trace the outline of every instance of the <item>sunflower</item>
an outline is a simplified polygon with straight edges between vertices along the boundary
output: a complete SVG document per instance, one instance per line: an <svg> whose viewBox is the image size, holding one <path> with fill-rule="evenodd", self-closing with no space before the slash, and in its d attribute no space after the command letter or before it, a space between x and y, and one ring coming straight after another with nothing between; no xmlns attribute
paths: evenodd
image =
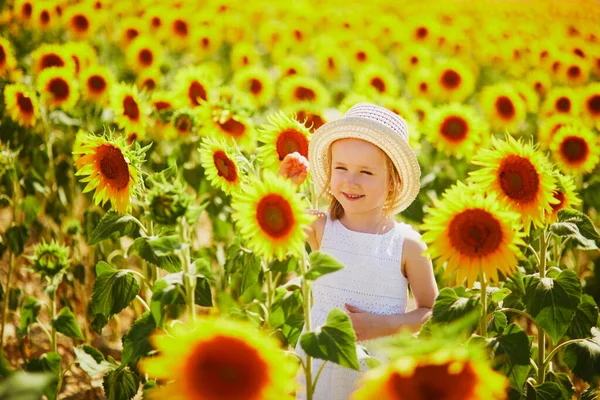
<svg viewBox="0 0 600 400"><path fill-rule="evenodd" d="M416 116L417 125L422 128L426 127L428 124L434 109L433 105L428 100L416 98L410 102L410 106L413 112Z"/></svg>
<svg viewBox="0 0 600 400"><path fill-rule="evenodd" d="M581 120L577 117L565 114L555 114L546 119L541 123L537 132L538 136L538 142L543 149L547 149L552 141L557 131L564 126L574 125L575 126L583 126Z"/></svg>
<svg viewBox="0 0 600 400"><path fill-rule="evenodd" d="M41 31L47 31L51 29L54 24L54 18L53 4L50 2L41 1L36 4L32 18L32 23L35 28Z"/></svg>
<svg viewBox="0 0 600 400"><path fill-rule="evenodd" d="M46 68L64 68L75 73L76 71L76 65L69 51L64 46L53 44L43 44L31 53L33 73L37 75Z"/></svg>
<svg viewBox="0 0 600 400"><path fill-rule="evenodd" d="M162 46L152 37L144 35L136 37L130 44L126 51L126 56L127 62L133 71L138 72L154 67L157 68L162 55Z"/></svg>
<svg viewBox="0 0 600 400"><path fill-rule="evenodd" d="M364 93L369 96L373 97L380 96L390 96L394 97L398 95L400 85L398 80L395 75L386 68L379 65L368 65L355 73L354 90L360 93Z"/></svg>
<svg viewBox="0 0 600 400"><path fill-rule="evenodd" d="M151 342L158 351L158 356L141 360L140 367L144 374L168 383L148 392L150 399L195 400L215 400L219 399L240 400L291 400L289 393L294 389L294 374L297 369L294 362L280 349L277 341L248 323L220 318L208 317L200 319L192 325L175 324L168 334L158 333L151 336Z"/></svg>
<svg viewBox="0 0 600 400"><path fill-rule="evenodd" d="M434 79L433 71L428 68L419 68L409 74L407 78L407 89L413 98L419 98L431 100L439 97L439 87L434 83Z"/></svg>
<svg viewBox="0 0 600 400"><path fill-rule="evenodd" d="M430 68L433 64L433 58L430 50L423 46L413 44L406 47L397 53L396 56L399 69L406 74L410 74L420 68Z"/></svg>
<svg viewBox="0 0 600 400"><path fill-rule="evenodd" d="M142 19L133 17L129 17L120 22L119 27L118 39L122 48L126 49L130 45L140 36L145 37L149 36L147 32L147 27Z"/></svg>
<svg viewBox="0 0 600 400"><path fill-rule="evenodd" d="M96 65L98 62L98 56L96 50L88 42L80 41L75 42L69 42L63 45L64 49L70 54L75 64L75 71L77 75L81 72L93 65Z"/></svg>
<svg viewBox="0 0 600 400"><path fill-rule="evenodd" d="M186 136L195 131L199 124L197 113L194 110L187 107L183 107L174 112L171 117L170 121L180 137Z"/></svg>
<svg viewBox="0 0 600 400"><path fill-rule="evenodd" d="M6 109L12 120L25 127L34 127L39 116L39 109L35 95L28 90L23 84L9 84L4 87L4 98Z"/></svg>
<svg viewBox="0 0 600 400"><path fill-rule="evenodd" d="M310 75L309 68L305 59L298 56L290 55L279 62L277 66L281 76L286 77L294 75L301 75L303 76Z"/></svg>
<svg viewBox="0 0 600 400"><path fill-rule="evenodd" d="M169 92L163 91L153 91L151 97L150 103L152 107L156 112L160 112L164 110L172 110L180 107L180 99L176 95L176 94L170 91Z"/></svg>
<svg viewBox="0 0 600 400"><path fill-rule="evenodd" d="M207 178L213 186L218 188L230 195L232 191L239 189L244 171L243 171L239 162L241 154L234 148L227 145L224 139L207 137L203 139L199 150L200 154L200 161L204 169Z"/></svg>
<svg viewBox="0 0 600 400"><path fill-rule="evenodd" d="M234 71L249 67L255 66L261 64L260 59L260 55L257 48L253 44L249 43L241 42L243 43L238 43L233 46L230 53L230 63L231 67Z"/></svg>
<svg viewBox="0 0 600 400"><path fill-rule="evenodd" d="M575 56L572 56L567 58L564 62L564 67L561 71L562 75L560 81L561 81L570 86L579 86L583 85L588 81L590 73L591 66L587 61Z"/></svg>
<svg viewBox="0 0 600 400"><path fill-rule="evenodd" d="M95 190L93 199L96 205L102 203L102 207L109 199L112 207L121 214L131 210L130 197L137 193L140 180L139 162L143 161L143 153L133 151L126 145L124 137L113 138L101 137L88 133L82 140L82 146L78 149L73 151L77 176L85 176L80 182L88 182L83 191L84 193Z"/></svg>
<svg viewBox="0 0 600 400"><path fill-rule="evenodd" d="M480 103L485 117L490 121L491 127L495 130L513 132L517 131L524 120L526 116L526 104L513 87L507 84L496 84L486 87L481 91Z"/></svg>
<svg viewBox="0 0 600 400"><path fill-rule="evenodd" d="M172 12L168 15L165 28L168 35L166 36L168 44L175 50L180 51L184 50L189 47L189 45L194 34L194 25L190 19L190 16L185 14L182 10L176 10L178 11Z"/></svg>
<svg viewBox="0 0 600 400"><path fill-rule="evenodd" d="M210 98L210 94L215 84L215 78L209 69L200 67L189 67L178 71L175 77L175 90L181 98L186 98L188 106L193 108L199 106L202 101L208 101Z"/></svg>
<svg viewBox="0 0 600 400"><path fill-rule="evenodd" d="M193 44L192 49L199 60L205 60L215 55L220 48L223 42L223 36L221 30L214 27L206 27L202 26L197 28L192 39Z"/></svg>
<svg viewBox="0 0 600 400"><path fill-rule="evenodd" d="M506 202L511 209L521 214L526 232L528 235L531 221L537 228L544 224L544 212L551 212L551 205L556 203L552 196L552 192L556 189L551 172L551 167L546 157L539 152L531 145L522 143L507 135L505 141L492 137L492 149L482 149L478 151L472 163L484 167L470 174L470 181L476 183L483 191L496 193L499 199Z"/></svg>
<svg viewBox="0 0 600 400"><path fill-rule="evenodd" d="M115 115L114 122L129 135L135 135L135 137L143 137L145 133L147 111L146 106L141 100L140 96L136 88L122 83L112 85L110 92L110 106Z"/></svg>
<svg viewBox="0 0 600 400"><path fill-rule="evenodd" d="M305 236L304 228L312 222L313 217L304 211L307 206L296 193L296 187L291 181L277 176L273 172L266 170L263 174L263 179L254 178L251 182L242 184L241 188L233 194L232 208L236 211L233 216L240 233L250 249L258 255L270 260L276 258L283 261L289 253L298 256L304 251Z"/></svg>
<svg viewBox="0 0 600 400"><path fill-rule="evenodd" d="M158 67L154 67L145 69L139 73L136 79L136 84L140 90L144 90L148 92L151 92L156 89L159 85L162 74Z"/></svg>
<svg viewBox="0 0 600 400"><path fill-rule="evenodd" d="M583 105L582 110L583 118L586 123L588 127L596 127L597 130L600 130L600 83L594 83L587 86L583 89L581 93L581 97Z"/></svg>
<svg viewBox="0 0 600 400"><path fill-rule="evenodd" d="M456 103L452 103L438 108L433 111L429 120L429 124L426 130L429 141L434 145L437 150L443 152L447 155L459 158L465 157L469 158L474 154L476 147L483 141L483 135L486 130L484 122L479 117L473 108L469 106Z"/></svg>
<svg viewBox="0 0 600 400"><path fill-rule="evenodd" d="M476 77L466 64L457 59L449 59L435 65L433 69L433 83L438 91L438 96L441 100L448 101L456 101L463 102L474 90Z"/></svg>
<svg viewBox="0 0 600 400"><path fill-rule="evenodd" d="M318 80L312 77L292 76L280 80L279 97L281 102L284 106L288 106L298 102L309 102L314 103L323 107L327 107L330 102L330 94L326 87Z"/></svg>
<svg viewBox="0 0 600 400"><path fill-rule="evenodd" d="M11 43L6 39L0 36L0 77L6 78L9 77L10 73L16 68L17 64L13 49Z"/></svg>
<svg viewBox="0 0 600 400"><path fill-rule="evenodd" d="M41 94L42 99L51 109L59 107L65 110L71 109L77 102L79 98L79 92L77 88L72 82L74 81L73 72L62 68L52 67L44 70L37 76L37 89Z"/></svg>
<svg viewBox="0 0 600 400"><path fill-rule="evenodd" d="M326 81L330 81L338 79L346 71L347 65L346 58L342 52L337 51L337 45L335 41L329 38L320 38L315 46L314 52L315 60L319 76Z"/></svg>
<svg viewBox="0 0 600 400"><path fill-rule="evenodd" d="M317 129L327 122L325 115L321 107L309 102L303 102L301 103L297 103L285 109L285 113L288 115L294 115L297 121L303 123L306 128L312 133Z"/></svg>
<svg viewBox="0 0 600 400"><path fill-rule="evenodd" d="M96 23L93 16L95 11L87 5L82 3L83 4L69 6L65 11L62 19L66 26L67 31L75 38L79 40L84 40L93 36L96 29Z"/></svg>
<svg viewBox="0 0 600 400"><path fill-rule="evenodd" d="M541 115L547 117L556 114L565 114L575 116L579 115L581 108L581 100L579 94L574 89L567 87L553 87L549 91L541 109Z"/></svg>
<svg viewBox="0 0 600 400"><path fill-rule="evenodd" d="M539 106L539 99L538 95L534 89L529 86L526 82L520 81L514 81L510 83L510 84L525 103L527 113L537 113Z"/></svg>
<svg viewBox="0 0 600 400"><path fill-rule="evenodd" d="M267 50L272 51L274 47L283 41L290 39L285 36L286 26L282 21L274 19L268 23L260 24L258 26L258 40L261 44L265 46Z"/></svg>
<svg viewBox="0 0 600 400"><path fill-rule="evenodd" d="M275 171L278 169L281 162L287 154L297 152L308 159L308 148L310 140L310 132L304 124L295 119L291 118L282 112L275 114L271 114L267 116L267 123L263 125L259 128L260 135L258 140L265 144L261 146L258 158L264 168L270 168Z"/></svg>
<svg viewBox="0 0 600 400"><path fill-rule="evenodd" d="M96 65L84 70L80 76L80 84L83 98L89 101L104 105L108 103L110 89L114 83L114 79L113 75L107 67L100 65Z"/></svg>
<svg viewBox="0 0 600 400"><path fill-rule="evenodd" d="M554 198L559 202L556 204L552 204L552 213L547 216L548 223L551 224L558 219L558 211L562 209L573 208L578 206L581 204L581 200L577 197L575 184L573 179L571 176L562 174L558 172L554 175L557 181L557 188L553 193Z"/></svg>
<svg viewBox="0 0 600 400"><path fill-rule="evenodd" d="M526 75L525 81L537 94L539 98L544 98L552 85L550 77L546 71L540 70L533 70Z"/></svg>
<svg viewBox="0 0 600 400"><path fill-rule="evenodd" d="M365 65L381 63L383 58L383 57L378 48L371 42L364 40L356 40L351 42L345 50L345 57L351 70L353 71L357 71L364 67Z"/></svg>
<svg viewBox="0 0 600 400"><path fill-rule="evenodd" d="M251 120L244 111L235 105L223 103L219 104L208 104L201 109L200 116L204 134L217 138L222 138L231 146L237 144L242 150L252 152L255 148L255 140L256 134L253 124Z"/></svg>
<svg viewBox="0 0 600 400"><path fill-rule="evenodd" d="M403 356L368 372L360 380L359 387L352 395L351 400L425 400L434 399L457 400L498 400L506 398L505 391L508 383L505 377L491 368L482 358L476 358L467 354L465 350L461 348L437 350L431 353L414 356Z"/></svg>
<svg viewBox="0 0 600 400"><path fill-rule="evenodd" d="M233 77L234 84L239 90L252 96L257 107L267 107L273 99L275 94L275 88L273 79L265 68L261 67L251 67L236 72Z"/></svg>
<svg viewBox="0 0 600 400"><path fill-rule="evenodd" d="M147 32L153 35L161 36L162 30L166 22L165 15L167 12L167 8L164 6L156 4L148 8L145 12L143 16L146 26Z"/></svg>
<svg viewBox="0 0 600 400"><path fill-rule="evenodd" d="M13 7L14 13L17 18L28 25L30 24L33 16L34 8L34 1L30 0L15 0Z"/></svg>
<svg viewBox="0 0 600 400"><path fill-rule="evenodd" d="M572 125L562 127L558 130L552 139L549 146L554 161L562 172L574 175L589 173L594 170L600 159L600 146L597 135L592 131L585 127Z"/></svg>

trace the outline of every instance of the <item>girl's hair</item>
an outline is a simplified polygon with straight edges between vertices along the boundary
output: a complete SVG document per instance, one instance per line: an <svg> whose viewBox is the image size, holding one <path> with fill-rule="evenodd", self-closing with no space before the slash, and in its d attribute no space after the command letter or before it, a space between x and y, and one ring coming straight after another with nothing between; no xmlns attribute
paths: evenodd
<svg viewBox="0 0 600 400"><path fill-rule="evenodd" d="M344 210L342 204L330 193L331 175L332 170L331 165L332 156L331 158L331 145L328 150L330 165L330 172L324 187L324 193L320 193L330 199L329 213L332 220L340 219L344 214ZM391 186L384 204L384 213L386 213L386 205L390 199L392 199L396 197L402 183L401 178L389 156L384 152L386 163L386 167L389 175Z"/></svg>

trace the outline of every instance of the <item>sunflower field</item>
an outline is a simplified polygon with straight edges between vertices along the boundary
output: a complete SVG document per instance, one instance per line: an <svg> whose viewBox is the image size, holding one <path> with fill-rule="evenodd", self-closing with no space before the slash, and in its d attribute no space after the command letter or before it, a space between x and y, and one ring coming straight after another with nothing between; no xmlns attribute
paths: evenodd
<svg viewBox="0 0 600 400"><path fill-rule="evenodd" d="M600 390L600 334L598 330L600 285L600 3L593 0L296 1L148 0L0 0L0 399L127 399L224 400L292 399L299 392L310 400L321 371L312 367L315 358L356 370L364 360L371 368L356 386L352 399L596 399ZM365 351L346 312L333 308L323 326L310 326L311 283L344 267L338 260L305 244L306 230L315 218L311 210L327 211L327 203L315 190L310 177L300 185L277 174L284 156L295 151L306 157L312 132L362 101L382 105L404 118L421 168L421 190L416 200L395 219L411 224L427 245L440 291L428 321L416 333L402 330L382 343L383 361ZM308 378L303 386L296 377L300 370ZM298 342L307 357L294 352Z"/></svg>

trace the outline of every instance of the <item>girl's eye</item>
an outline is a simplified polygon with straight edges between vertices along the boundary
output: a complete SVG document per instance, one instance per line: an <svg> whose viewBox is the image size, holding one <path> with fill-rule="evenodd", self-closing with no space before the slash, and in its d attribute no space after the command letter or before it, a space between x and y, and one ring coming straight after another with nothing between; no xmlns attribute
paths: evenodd
<svg viewBox="0 0 600 400"><path fill-rule="evenodd" d="M337 170L346 170L346 168L344 167L339 166L334 168Z"/></svg>
<svg viewBox="0 0 600 400"><path fill-rule="evenodd" d="M371 172L367 171L360 171L363 173L369 175L373 175Z"/></svg>

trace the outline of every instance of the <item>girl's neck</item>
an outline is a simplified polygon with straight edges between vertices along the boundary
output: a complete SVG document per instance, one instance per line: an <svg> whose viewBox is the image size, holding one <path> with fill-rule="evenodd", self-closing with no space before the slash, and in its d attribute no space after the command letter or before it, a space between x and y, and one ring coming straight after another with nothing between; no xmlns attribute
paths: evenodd
<svg viewBox="0 0 600 400"><path fill-rule="evenodd" d="M340 222L348 229L354 231L364 233L377 234L381 234L385 233L391 229L392 218L386 216L381 212L354 214L345 213L340 219Z"/></svg>

